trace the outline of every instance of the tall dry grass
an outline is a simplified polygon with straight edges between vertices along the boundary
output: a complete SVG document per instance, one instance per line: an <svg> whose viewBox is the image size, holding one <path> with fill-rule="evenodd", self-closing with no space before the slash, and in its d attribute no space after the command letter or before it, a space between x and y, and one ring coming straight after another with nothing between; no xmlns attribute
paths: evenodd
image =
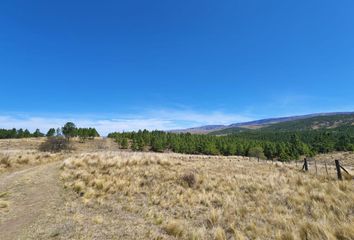
<svg viewBox="0 0 354 240"><path fill-rule="evenodd" d="M63 162L61 177L65 186L77 192L81 197L84 204L96 206L102 204L120 204L126 211L145 219L146 224L153 224L159 227L160 240L166 236L179 239L354 239L354 188L353 181L336 181L335 179L302 172L292 165L258 163L239 157L229 157L184 156L175 154L95 153L72 156Z"/></svg>
<svg viewBox="0 0 354 240"><path fill-rule="evenodd" d="M32 151L20 150L18 151L4 151L0 152L0 173L10 169L13 169L28 165L35 165L52 162L61 159L63 155L61 154L43 153L36 151Z"/></svg>

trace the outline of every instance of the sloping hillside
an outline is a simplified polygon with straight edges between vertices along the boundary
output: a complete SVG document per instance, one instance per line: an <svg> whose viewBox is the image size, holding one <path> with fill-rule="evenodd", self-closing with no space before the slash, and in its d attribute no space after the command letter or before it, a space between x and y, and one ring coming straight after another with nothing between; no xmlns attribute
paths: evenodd
<svg viewBox="0 0 354 240"><path fill-rule="evenodd" d="M354 113L344 113L340 114L332 115L317 116L289 121L276 123L268 125L258 126L259 131L302 131L306 130L327 129L331 129L344 126L350 126L354 125ZM211 132L210 134L215 135L221 135L237 133L245 131L249 131L247 129L252 129L251 125L244 125L243 128L247 128L243 129L238 126L236 127L231 127L216 131Z"/></svg>

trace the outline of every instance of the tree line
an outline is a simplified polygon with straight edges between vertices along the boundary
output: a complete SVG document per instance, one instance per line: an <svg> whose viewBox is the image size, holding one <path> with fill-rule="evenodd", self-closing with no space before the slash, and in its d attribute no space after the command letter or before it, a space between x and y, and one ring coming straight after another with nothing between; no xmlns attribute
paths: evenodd
<svg viewBox="0 0 354 240"><path fill-rule="evenodd" d="M31 133L28 129L23 130L22 128L18 129L14 128L12 129L0 129L0 139L4 139L21 138L26 138L37 137L41 137L46 136L38 129Z"/></svg>
<svg viewBox="0 0 354 240"><path fill-rule="evenodd" d="M75 124L71 122L67 122L62 128L50 128L45 135L38 129L31 133L28 129L23 130L22 128L18 129L15 128L11 129L0 129L0 139L13 139L20 138L45 137L67 137L65 138L79 137L81 140L92 139L100 136L95 128L77 128Z"/></svg>
<svg viewBox="0 0 354 240"><path fill-rule="evenodd" d="M107 136L116 140L121 149L131 149L135 151L148 151L161 152L170 151L178 153L195 154L221 155L228 156L232 155L247 156L270 159L276 159L282 161L296 160L301 156L313 156L319 153L325 153L335 151L354 151L354 128L350 130L346 129L323 131L302 131L276 132L254 132L252 131L224 136L201 135L186 133L172 133L160 131L149 131L145 130L136 132L129 132L121 133L117 132L111 133Z"/></svg>

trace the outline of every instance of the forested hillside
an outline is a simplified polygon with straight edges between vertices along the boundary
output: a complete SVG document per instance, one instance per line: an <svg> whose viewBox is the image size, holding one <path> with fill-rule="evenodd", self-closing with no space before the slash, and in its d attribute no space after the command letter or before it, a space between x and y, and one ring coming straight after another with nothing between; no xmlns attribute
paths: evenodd
<svg viewBox="0 0 354 240"><path fill-rule="evenodd" d="M275 132L271 131L256 131L249 130L235 134L224 136L200 135L195 135L188 133L184 133L178 134L159 131L154 131L150 132L146 130L142 131L125 133L112 133L107 136L115 139L121 148L139 151L151 150L157 152L171 151L179 153L198 154L251 156L270 159L277 159L283 161L293 160L297 159L301 156L312 156L318 153L326 153L334 151L354 151L354 126L344 126L339 128L333 129L307 130L303 131L290 131L286 132L282 131Z"/></svg>
<svg viewBox="0 0 354 240"><path fill-rule="evenodd" d="M318 116L290 121L283 122L267 125L265 125L258 129L258 131L301 131L305 130L326 129L331 129L343 126L354 126L354 113L348 113L346 114L340 114L332 115ZM233 127L228 128L217 131L214 131L208 134L215 135L222 135L242 132L247 130L247 128Z"/></svg>

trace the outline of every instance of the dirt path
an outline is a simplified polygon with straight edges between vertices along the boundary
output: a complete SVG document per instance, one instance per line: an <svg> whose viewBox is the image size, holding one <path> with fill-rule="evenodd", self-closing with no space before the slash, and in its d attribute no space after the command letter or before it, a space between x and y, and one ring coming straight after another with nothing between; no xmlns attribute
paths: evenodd
<svg viewBox="0 0 354 240"><path fill-rule="evenodd" d="M146 222L143 217L135 214L124 209L114 200L107 205L99 205L85 206L78 195L72 191L64 189L59 177L60 171L60 162L56 162L23 169L13 172L4 173L0 175L0 200L6 201L10 204L4 208L0 208L0 240L10 240L35 239L37 240L58 239L151 239L150 231L159 232L158 227ZM167 237L159 239L169 239L168 235Z"/></svg>
<svg viewBox="0 0 354 240"><path fill-rule="evenodd" d="M0 235L2 240L13 239L20 239L22 234L28 229L30 225L38 219L43 217L47 213L56 208L62 204L62 188L59 182L59 176L58 178L60 162L56 162L43 165L32 167L19 171L0 175L0 194L4 195L2 198L10 204L5 208L0 208Z"/></svg>

